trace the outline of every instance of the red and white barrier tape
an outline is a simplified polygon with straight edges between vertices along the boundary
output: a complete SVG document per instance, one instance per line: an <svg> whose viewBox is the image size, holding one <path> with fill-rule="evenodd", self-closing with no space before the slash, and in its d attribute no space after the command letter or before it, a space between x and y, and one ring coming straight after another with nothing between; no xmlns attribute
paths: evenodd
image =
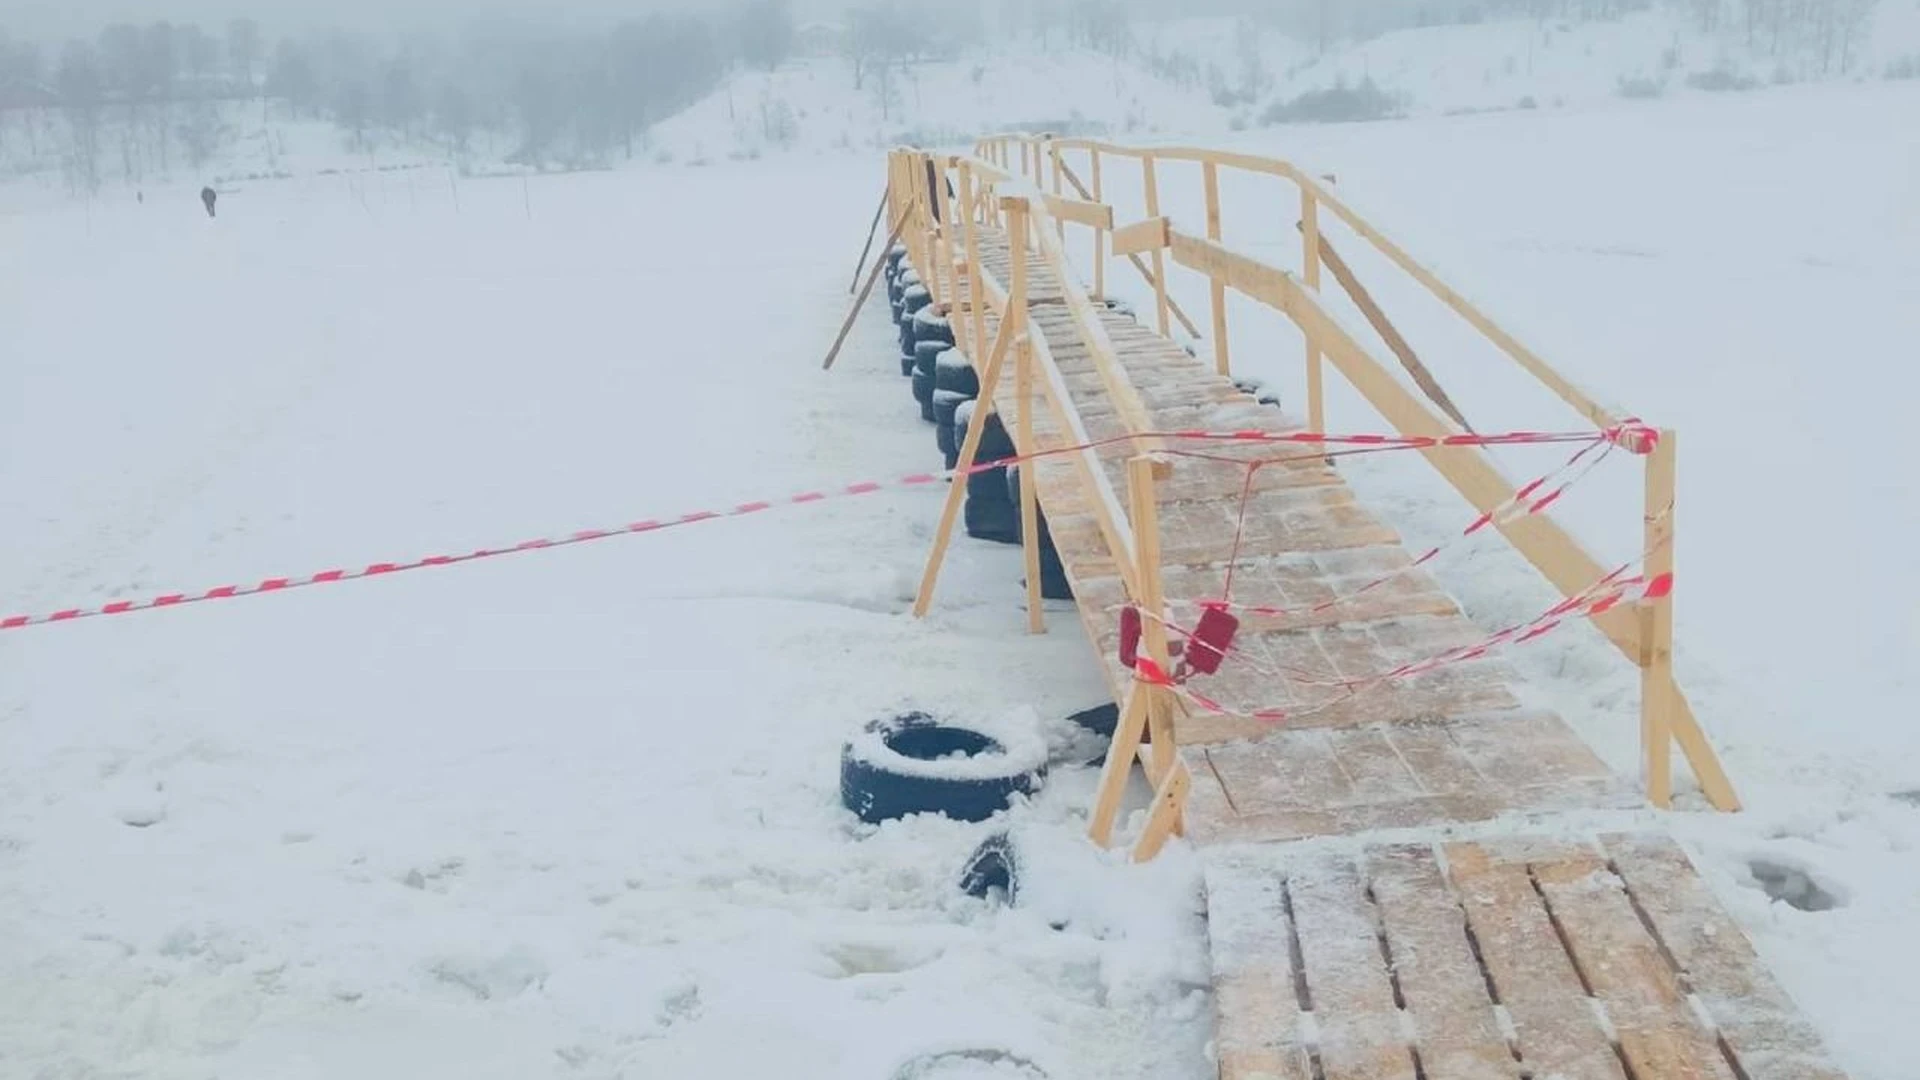
<svg viewBox="0 0 1920 1080"><path fill-rule="evenodd" d="M624 536L656 532L688 524L747 516L786 507L795 507L848 497L939 484L955 474L940 472L907 475L890 481L872 481L801 493L777 500L753 502L664 518L646 519L611 528L582 530L563 535L533 539L504 547L486 548L459 555L434 555L403 562L377 563L351 569L335 569L295 577L273 578L247 585L226 585L200 592L167 594L134 601L118 601L94 607L77 607L40 615L17 615L0 618L1 631L272 593L438 567L458 565L517 554L573 546ZM990 464L969 471L984 471L998 466Z"/></svg>
<svg viewBox="0 0 1920 1080"><path fill-rule="evenodd" d="M1490 526L1542 513L1601 463L1613 449L1614 442L1587 434L1587 444L1554 471L1541 476L1520 487L1503 503L1478 517L1455 535L1425 551L1405 566L1367 582L1354 590L1308 607L1291 609L1266 605L1248 605L1221 598L1168 602L1169 609L1219 608L1253 616L1288 617L1318 615L1350 603L1431 563L1452 548ZM1595 450L1603 448L1602 452L1547 494L1535 498L1536 494L1573 470Z"/></svg>
<svg viewBox="0 0 1920 1080"><path fill-rule="evenodd" d="M1301 671L1258 671L1299 684L1332 688L1340 691L1326 701L1304 709L1275 708L1244 710L1231 708L1195 689L1187 679L1169 673L1145 654L1135 656L1133 668L1137 681L1167 689L1204 712L1225 716L1238 716L1275 723L1301 719L1389 683L1413 678L1452 665L1485 658L1503 647L1528 643L1550 634L1573 620L1594 617L1625 604L1665 599L1673 592L1674 578L1670 571L1653 577L1626 576L1628 567L1623 566L1531 620L1505 628L1472 645L1454 648L1377 675L1350 679L1322 679ZM1162 617L1156 620L1184 638L1192 639L1192 632Z"/></svg>
<svg viewBox="0 0 1920 1080"><path fill-rule="evenodd" d="M746 516L777 509L894 489L923 487L1015 464L1144 439L1334 445L1388 449L1420 449L1440 446L1509 445L1586 441L1589 449L1603 443L1623 445L1634 436L1623 426L1597 432L1569 433L1525 432L1434 438L1292 432L1284 434L1258 431L1185 431L1132 434L977 464L965 469L914 474L887 481L871 481L734 506L525 541L506 547L486 548L459 555L434 555L402 562L388 562L214 588L35 614L0 617L0 632L271 593L439 567L443 567L657 531L688 524Z"/></svg>

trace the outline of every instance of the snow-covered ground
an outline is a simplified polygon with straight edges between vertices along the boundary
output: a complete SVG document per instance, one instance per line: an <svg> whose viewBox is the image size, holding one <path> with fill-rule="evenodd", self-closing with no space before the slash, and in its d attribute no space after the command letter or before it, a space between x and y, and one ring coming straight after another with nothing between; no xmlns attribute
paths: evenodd
<svg viewBox="0 0 1920 1080"><path fill-rule="evenodd" d="M901 615L929 543L941 492L920 489L359 584L15 633L0 641L0 1076L460 1078L716 1076L888 1077L897 1061L928 1046L1008 1046L1067 1076L1202 1076L1207 1010L1196 875L1185 853L1143 869L1103 860L1077 842L1093 774L1065 764L1017 822L1035 853L1031 906L999 911L958 894L954 879L988 827L922 822L866 830L838 805L838 751L861 722L905 704L964 714L1029 707L1057 719L1105 694L1070 612L1045 639L1024 636L1017 552L959 544L928 623ZM879 166L865 157L818 165L464 183L460 190L350 189L340 178L250 186L207 221L186 189L127 204L0 217L0 596L9 611L478 547L925 469L939 460L898 375L890 326L876 307L831 375L821 373Z"/></svg>
<svg viewBox="0 0 1920 1080"><path fill-rule="evenodd" d="M1007 912L958 897L952 878L986 828L928 822L862 830L837 806L837 752L861 720L903 705L1058 718L1104 692L1073 617L1062 609L1045 639L1023 636L1017 552L960 543L928 623L903 616L940 497L918 489L370 582L0 635L0 1075L383 1077L873 1076L930 1045L1000 1045L1035 1055L1059 1078L1207 1076L1204 943L1190 853L1180 845L1145 869L1094 856L1078 840L1092 774L1065 766L1014 820L1033 850L1030 903ZM520 540L927 468L934 459L875 309L831 375L818 372L880 177L877 157L858 155L451 184L390 173L248 183L206 221L187 186L89 207L0 192L0 608L35 610ZM1920 786L1914 685L1917 499L1897 477L1919 271L1920 149L1884 119L1920 109L1912 83L1331 128L1275 128L1244 143L1337 174L1340 192L1600 397L1681 430L1679 672L1751 809L1665 818L1858 1080L1910 1080L1920 1065L1907 981L1920 909L1920 808L1887 796ZM1480 428L1579 425L1337 229L1331 234ZM1534 687L1624 772L1635 766L1633 669L1589 633L1572 632L1515 655ZM1471 515L1420 461L1386 456L1342 466L1410 538L1438 537ZM1552 602L1532 573L1495 542L1451 553L1440 575L1483 623L1502 625ZM1561 514L1608 561L1632 557L1640 507L1630 463L1613 459ZM1296 251L1291 193L1228 181L1228 234L1279 260ZM1299 403L1299 344L1274 314L1235 307L1237 364L1270 374ZM1843 903L1815 913L1768 901L1746 868L1754 856L1806 868ZM1336 388L1331 426L1371 431L1380 421ZM1169 176L1164 193L1176 216L1197 211L1197 176ZM1516 478L1556 459L1503 454ZM1109 190L1131 218L1123 170L1107 170ZM1181 297L1202 313L1206 290L1183 276Z"/></svg>

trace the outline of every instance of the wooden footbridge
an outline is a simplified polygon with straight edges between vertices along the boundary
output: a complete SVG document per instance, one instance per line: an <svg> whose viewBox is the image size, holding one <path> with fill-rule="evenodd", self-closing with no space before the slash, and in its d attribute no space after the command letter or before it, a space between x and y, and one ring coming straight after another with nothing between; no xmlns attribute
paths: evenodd
<svg viewBox="0 0 1920 1080"><path fill-rule="evenodd" d="M1734 811L1736 796L1673 678L1671 597L1650 585L1672 572L1676 439L1604 410L1345 205L1324 182L1281 160L1012 135L985 139L971 155L891 154L887 203L908 257L979 373L981 410L997 410L1027 464L1020 471L1031 629L1043 631L1036 521L1041 511L1121 713L1089 828L1095 842L1113 843L1125 786L1137 764L1155 793L1131 846L1149 859L1176 833L1198 846L1205 869L1216 1009L1216 1056L1222 1080L1822 1080L1843 1076L1675 843L1661 834L1585 835L1566 823L1588 811L1670 804L1672 747L1678 744L1707 802ZM1523 707L1493 644L1343 482L1323 423L1323 376L1329 365L1419 452L1568 599L1559 618L1589 617L1642 673L1643 774L1637 787L1612 774L1558 715ZM1597 560L1523 497L1464 434L1458 413L1322 232L1326 215L1416 280L1591 423L1597 441L1638 454L1646 469L1644 586L1626 600ZM1305 426L1235 386L1225 299L1233 291L1281 313L1305 335ZM1225 245L1218 183L1227 170L1269 176L1299 213L1299 268L1274 266ZM1212 637L1182 628L1177 601L1228 596L1239 624L1217 673L1188 677ZM1175 321L1200 334L1166 288L1174 266L1204 274L1211 292L1210 355L1200 359L1170 339ZM1200 165L1206 198L1204 234L1186 231L1160 208L1160 167L1171 161ZM1322 300L1328 266L1407 371L1396 374ZM1105 303L1107 264L1125 259L1143 274L1155 304L1140 321ZM1146 202L1126 224L1103 198L1103 169L1139 168ZM965 493L954 484L916 608L926 612ZM1068 260L1068 227L1093 231L1092 292ZM1175 433L1225 430L1261 436L1194 446ZM961 466L974 464L984 424L971 423Z"/></svg>

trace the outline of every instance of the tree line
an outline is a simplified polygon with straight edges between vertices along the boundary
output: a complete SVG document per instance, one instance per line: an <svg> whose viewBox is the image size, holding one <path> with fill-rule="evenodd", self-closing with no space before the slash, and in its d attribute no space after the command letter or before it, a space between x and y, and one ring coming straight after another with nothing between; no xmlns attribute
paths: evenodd
<svg viewBox="0 0 1920 1080"><path fill-rule="evenodd" d="M0 33L0 160L59 161L72 188L92 191L114 175L132 183L182 162L198 167L237 136L234 120L242 106L257 105L263 118L332 121L352 150L369 150L383 142L437 145L460 160L479 133L509 139L510 161L586 165L635 154L650 126L711 92L733 68L778 66L794 48L794 21L786 0L749 0L725 13L653 14L589 31L506 24L475 25L449 35L413 35L391 41L338 28L269 40L255 20L237 18L215 33L193 23L117 24L50 49Z"/></svg>

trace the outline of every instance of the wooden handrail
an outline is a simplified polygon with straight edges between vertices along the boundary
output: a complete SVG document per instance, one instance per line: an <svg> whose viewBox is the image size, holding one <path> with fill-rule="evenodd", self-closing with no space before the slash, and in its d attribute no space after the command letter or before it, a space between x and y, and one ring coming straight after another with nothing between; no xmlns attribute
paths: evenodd
<svg viewBox="0 0 1920 1080"><path fill-rule="evenodd" d="M1317 179L1281 159L1185 147L1129 147L1092 140L1015 135L981 139L978 155L1008 157L1008 146L1018 142L1038 189L1043 160L1052 160L1055 187L1064 179L1089 196L1060 153L1085 149L1097 168L1103 154L1144 161L1149 219L1116 229L1109 206L1094 198L1072 200L1037 192L1030 197L1032 230L1042 261L1058 278L1074 328L1128 430L1149 433L1154 422L1126 375L1094 306L1080 287L1057 235L1066 220L1082 221L1140 268L1145 253L1161 266L1167 259L1207 276L1212 287L1216 336L1224 338L1224 290L1230 287L1286 315L1307 336L1310 425L1320 431L1319 358L1323 356L1402 435L1442 437L1459 433L1465 421L1436 413L1360 341L1319 296L1319 266L1328 261L1351 294L1361 292L1319 233L1318 212L1323 206L1493 342L1599 430L1618 429L1623 420L1560 374L1335 196ZM1678 741L1708 800L1719 809L1738 810L1739 800L1683 693L1672 679L1672 601L1663 597L1586 616L1642 671L1643 740L1649 798L1662 807L1671 800L1667 746ZM1501 514L1516 490L1483 449L1454 446L1422 448L1422 454L1526 559L1570 599L1604 578L1603 567L1576 539L1543 513ZM1305 242L1305 279L1226 246L1220 234L1217 172L1222 166L1280 177L1298 185ZM1647 577L1654 578L1672 566L1673 434L1665 430L1651 443L1646 486ZM1201 163L1207 186L1208 237L1183 231L1158 211L1155 166L1162 160ZM1114 513L1112 488L1095 460L1087 475L1106 506L1101 525L1116 556L1126 516ZM1048 398L1083 442L1085 438L1063 383ZM1164 269L1152 276L1161 305L1167 305ZM1128 582L1128 593L1139 604L1150 581ZM1133 552L1150 551L1152 537L1128 537ZM1056 380L1060 373L1049 354L1043 367ZM1385 319L1376 307L1367 313L1377 328ZM1216 362L1226 374L1226 351L1218 348ZM1161 330L1167 329L1167 307L1161 306ZM1129 559L1117 558L1124 576Z"/></svg>
<svg viewBox="0 0 1920 1080"><path fill-rule="evenodd" d="M1273 176L1292 182L1408 274L1507 354L1510 358L1599 429L1618 424L1624 417L1603 405L1498 324L1479 308L1332 192L1320 179L1284 159L1186 146L1148 147L1129 146L1090 139L1052 139L1042 136L1012 135L991 137L983 142L1011 139L1036 145L1047 143L1060 150L1078 150L1135 159L1195 163Z"/></svg>

